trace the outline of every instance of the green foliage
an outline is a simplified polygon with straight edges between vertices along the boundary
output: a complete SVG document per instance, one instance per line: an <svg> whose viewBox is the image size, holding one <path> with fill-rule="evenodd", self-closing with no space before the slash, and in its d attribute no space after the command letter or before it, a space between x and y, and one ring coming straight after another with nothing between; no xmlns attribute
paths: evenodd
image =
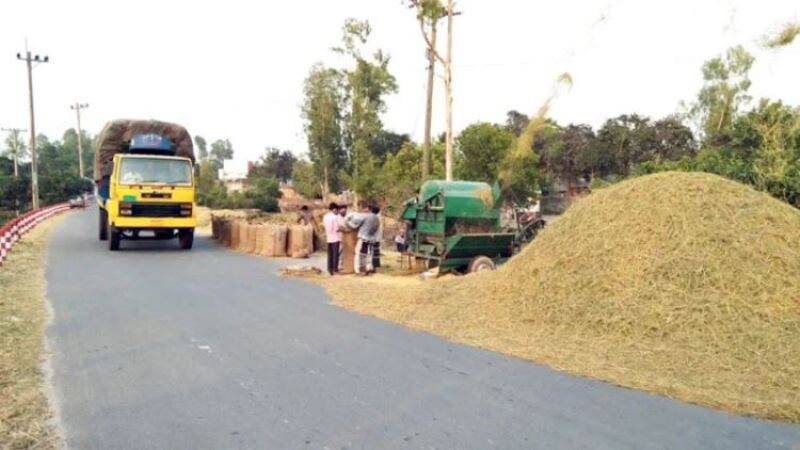
<svg viewBox="0 0 800 450"><path fill-rule="evenodd" d="M251 202L253 208L259 209L265 212L275 212L279 211L278 200L281 196L280 187L280 183L278 179L274 177L260 177L251 181L251 186L245 192L245 198Z"/></svg>
<svg viewBox="0 0 800 450"><path fill-rule="evenodd" d="M293 166L298 159L289 151L270 147L266 149L265 153L250 171L247 178L274 177L281 181L286 182L290 180L292 176Z"/></svg>
<svg viewBox="0 0 800 450"><path fill-rule="evenodd" d="M321 184L316 176L314 166L311 162L301 159L293 164L292 179L293 185L296 192L308 198L316 198L322 196Z"/></svg>
<svg viewBox="0 0 800 450"><path fill-rule="evenodd" d="M501 166L514 139L512 131L501 125L482 122L467 126L461 133L456 140L458 154L457 175L460 179L493 183L498 179Z"/></svg>
<svg viewBox="0 0 800 450"><path fill-rule="evenodd" d="M344 83L343 76L339 71L318 65L313 66L304 84L304 101L301 110L304 121L304 128L308 143L308 155L312 163L315 174L322 183L322 190L326 193L340 188L338 174L345 168L346 154L343 146L344 94Z"/></svg>
<svg viewBox="0 0 800 450"><path fill-rule="evenodd" d="M345 145L348 151L349 162L348 175L349 186L359 195L369 198L375 196L380 190L375 178L380 168L380 162L373 152L374 145L383 127L379 116L386 111L385 96L397 91L397 84L395 78L388 70L390 57L377 49L369 60L362 55L362 49L368 41L371 30L368 22L348 19L344 25L342 41L344 48L339 50L352 59L353 67L341 71L344 77L346 94L344 97L346 106L344 119L345 129Z"/></svg>
<svg viewBox="0 0 800 450"><path fill-rule="evenodd" d="M407 142L394 154L389 155L381 170L380 176L383 188L382 195L386 200L388 207L392 208L401 206L402 202L416 194L421 184L422 170L422 160L423 152L422 147L411 142ZM430 179L444 179L444 160L445 148L443 144L438 143L431 146L432 163Z"/></svg>
<svg viewBox="0 0 800 450"><path fill-rule="evenodd" d="M208 154L207 141L201 135L195 135L194 140L195 147L197 154L197 159L203 160L208 158Z"/></svg>
<svg viewBox="0 0 800 450"><path fill-rule="evenodd" d="M227 139L218 139L211 144L209 154L209 158L212 164L213 172L216 176L223 167L224 161L233 159L234 151L231 142Z"/></svg>
<svg viewBox="0 0 800 450"><path fill-rule="evenodd" d="M719 135L729 129L734 117L742 106L752 99L746 94L752 84L749 78L749 72L754 62L754 57L741 46L729 48L724 57L717 57L710 60L705 63L702 70L705 84L698 94L697 102L691 107L691 114L698 120L706 145L717 145Z"/></svg>

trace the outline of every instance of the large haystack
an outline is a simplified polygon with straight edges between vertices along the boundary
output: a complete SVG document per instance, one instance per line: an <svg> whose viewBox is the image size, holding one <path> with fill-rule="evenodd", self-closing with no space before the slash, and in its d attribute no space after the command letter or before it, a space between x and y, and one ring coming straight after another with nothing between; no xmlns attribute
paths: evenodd
<svg viewBox="0 0 800 450"><path fill-rule="evenodd" d="M544 362L561 369L732 411L800 422L800 211L757 191L713 175L693 173L663 173L623 182L597 192L579 202L540 235L535 242L496 272L398 290L370 288L370 300L350 293L336 301L360 311L395 320L464 342ZM332 293L348 287L327 282Z"/></svg>

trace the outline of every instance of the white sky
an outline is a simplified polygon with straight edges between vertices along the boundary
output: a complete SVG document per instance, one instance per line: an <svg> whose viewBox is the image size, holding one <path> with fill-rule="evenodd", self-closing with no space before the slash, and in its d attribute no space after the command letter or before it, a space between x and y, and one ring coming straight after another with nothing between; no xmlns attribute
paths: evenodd
<svg viewBox="0 0 800 450"><path fill-rule="evenodd" d="M233 142L237 160L256 159L267 145L286 148L300 154L307 149L300 116L303 80L314 62L338 62L329 49L340 41L342 23L347 16L369 20L374 28L373 43L392 55L391 70L398 80L399 92L388 99L387 128L421 138L424 119L425 71L424 46L413 14L397 0L216 1L118 0L3 0L0 10L4 19L0 31L0 127L28 127L27 85L24 64L16 60L15 53L23 51L26 36L32 52L49 55L51 62L34 69L37 130L55 139L76 122L69 105L76 100L92 105L83 113L84 128L94 135L106 121L117 118L154 118L178 122L209 140L228 138ZM676 111L680 101L693 99L701 84L702 62L741 42L758 57L752 73L754 97L767 96L800 105L800 43L776 52L758 48L759 37L785 22L800 19L800 2L793 0L562 0L549 2L526 0L457 0L462 15L456 19L454 73L456 130L476 121L503 121L510 108L532 114L548 95L558 74L567 71L574 77L574 88L555 103L552 116L560 122L585 122L597 127L608 117L635 112L658 118ZM434 105L434 133L444 131L443 100L438 95Z"/></svg>

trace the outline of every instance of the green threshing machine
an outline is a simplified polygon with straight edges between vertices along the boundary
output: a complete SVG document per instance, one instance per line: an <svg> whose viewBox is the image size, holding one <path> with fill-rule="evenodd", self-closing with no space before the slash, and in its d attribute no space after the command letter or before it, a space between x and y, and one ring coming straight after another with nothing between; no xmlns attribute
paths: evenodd
<svg viewBox="0 0 800 450"><path fill-rule="evenodd" d="M504 231L501 226L500 208L501 194L499 186L491 186L483 182L448 181L428 181L422 185L417 197L406 201L402 215L407 227L406 238L410 253L418 259L427 261L429 268L438 267L440 272L457 271L473 272L492 269L512 256L516 245L517 233Z"/></svg>

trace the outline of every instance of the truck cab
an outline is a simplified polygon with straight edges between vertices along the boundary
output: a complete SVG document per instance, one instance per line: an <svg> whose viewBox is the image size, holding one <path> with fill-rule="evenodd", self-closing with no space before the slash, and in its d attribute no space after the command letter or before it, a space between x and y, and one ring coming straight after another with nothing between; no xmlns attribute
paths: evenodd
<svg viewBox="0 0 800 450"><path fill-rule="evenodd" d="M118 250L122 240L159 239L178 238L181 249L190 249L193 244L194 229L196 225L195 185L193 165L190 158L171 155L169 151L170 141L157 135L134 136L126 150L113 156L111 173L98 184L97 195L99 210L99 240L108 240L110 250Z"/></svg>

